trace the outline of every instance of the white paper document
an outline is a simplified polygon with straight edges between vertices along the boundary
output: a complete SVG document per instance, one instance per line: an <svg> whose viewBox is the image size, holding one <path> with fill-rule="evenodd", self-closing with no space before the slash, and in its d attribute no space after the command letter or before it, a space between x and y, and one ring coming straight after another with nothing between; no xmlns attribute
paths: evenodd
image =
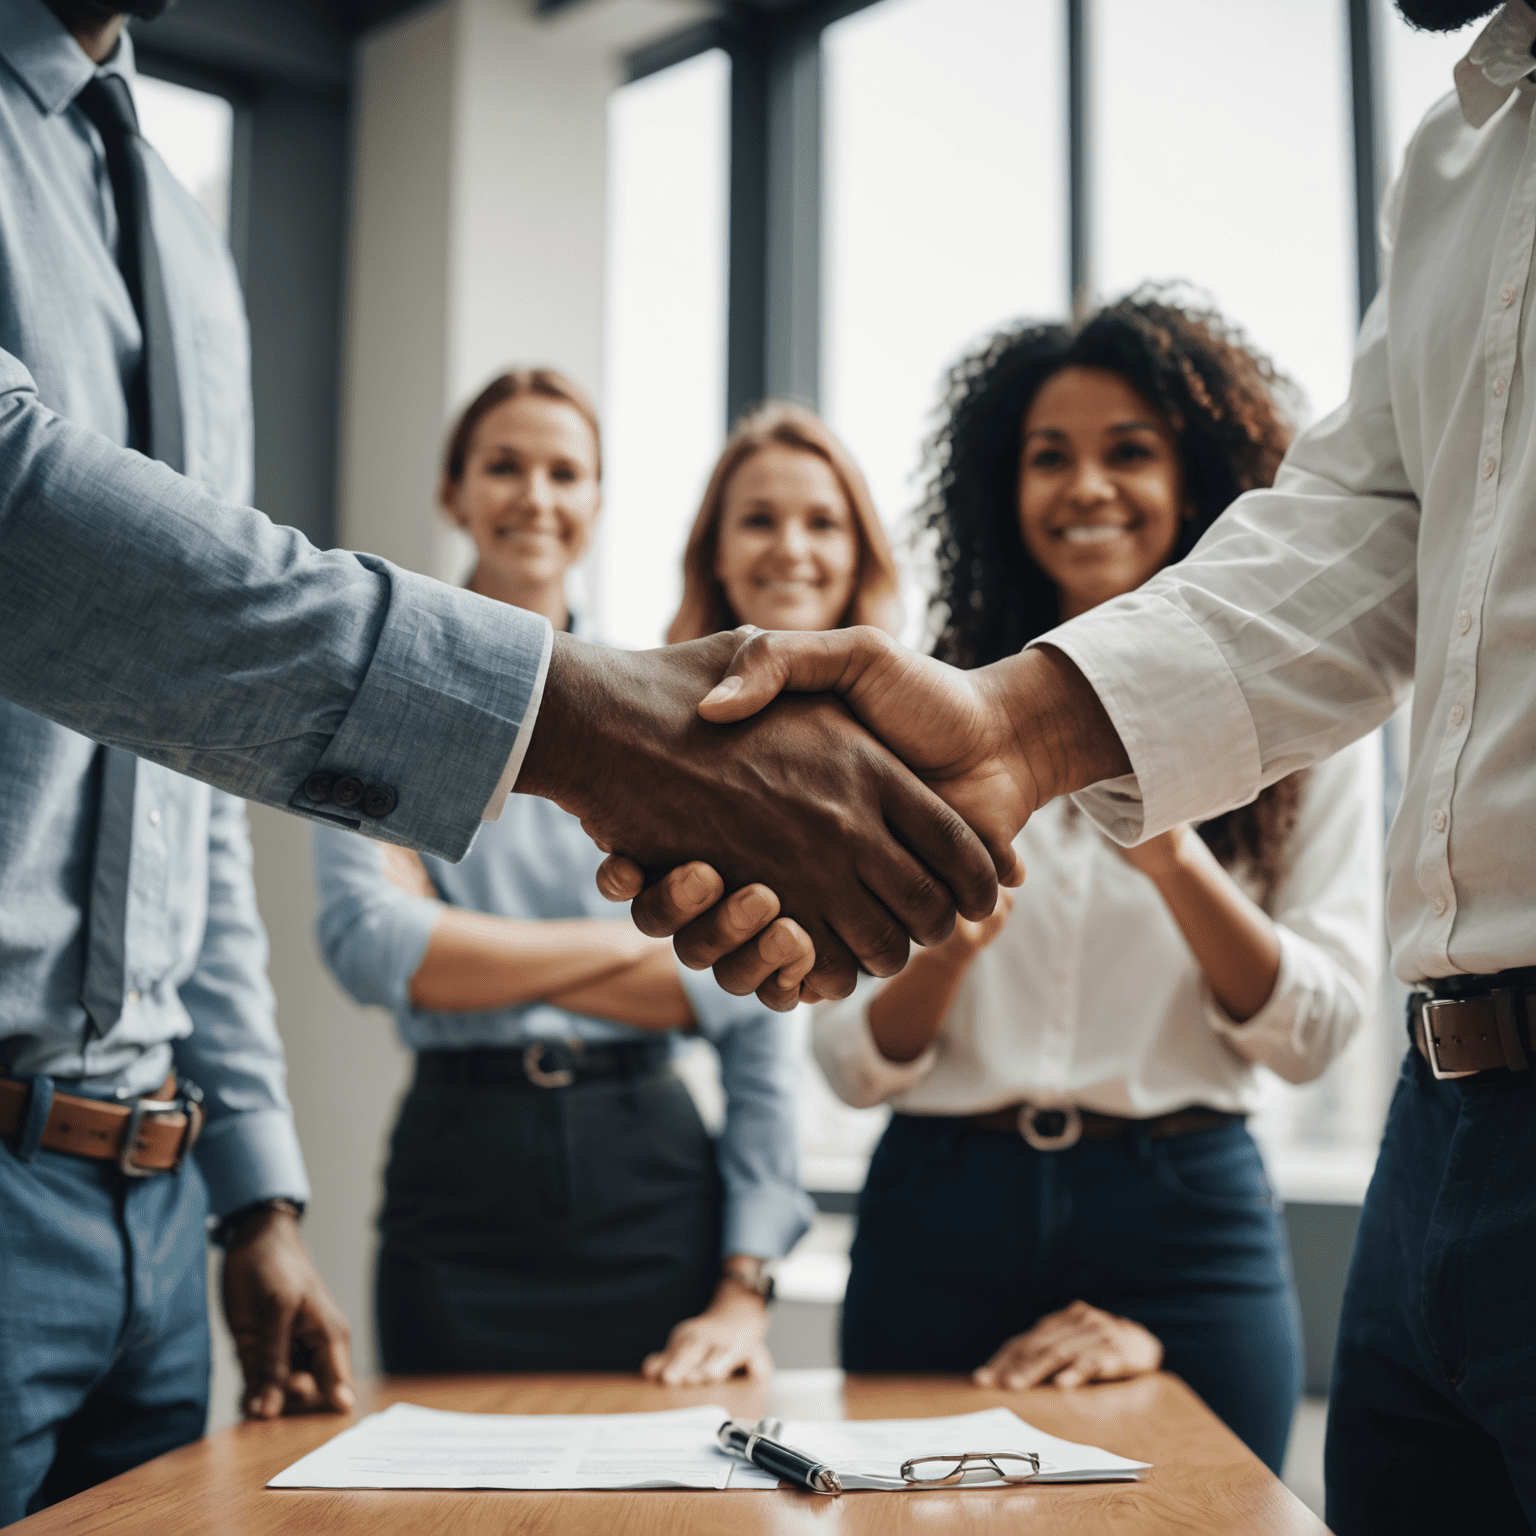
<svg viewBox="0 0 1536 1536"><path fill-rule="evenodd" d="M1000 1407L968 1414L929 1419L818 1421L785 1420L774 1438L836 1469L845 1490L912 1488L899 1476L902 1462L923 1456L1008 1451L1033 1451L1041 1457L1041 1471L1030 1483L1134 1480L1149 1464L1128 1460L1097 1448L1059 1439L1031 1426L1008 1409ZM730 1481L730 1489L776 1487L776 1479L755 1467L746 1467ZM997 1482L983 1473L967 1473L966 1486Z"/></svg>
<svg viewBox="0 0 1536 1536"><path fill-rule="evenodd" d="M714 1436L729 1413L718 1405L649 1413L520 1416L448 1412L401 1403L369 1416L271 1479L268 1488L526 1489L727 1488L736 1462L719 1449Z"/></svg>
<svg viewBox="0 0 1536 1536"><path fill-rule="evenodd" d="M271 1479L268 1488L559 1489L681 1488L767 1490L778 1486L775 1478L721 1451L715 1436L728 1411L715 1405L659 1412L598 1415L504 1415L448 1412L399 1403L352 1426ZM928 1420L842 1421L785 1421L777 1438L833 1466L848 1489L903 1489L899 1467L908 1458L960 1452L1033 1451L1041 1455L1042 1472L1033 1482L1133 1479L1147 1465L1044 1434L1002 1407L976 1413Z"/></svg>

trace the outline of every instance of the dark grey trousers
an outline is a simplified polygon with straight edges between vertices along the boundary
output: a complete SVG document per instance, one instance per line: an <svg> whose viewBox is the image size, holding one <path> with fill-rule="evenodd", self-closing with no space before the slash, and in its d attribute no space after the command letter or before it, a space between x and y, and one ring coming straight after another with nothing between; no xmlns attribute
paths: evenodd
<svg viewBox="0 0 1536 1536"><path fill-rule="evenodd" d="M663 1346L673 1325L707 1306L719 1272L722 1193L713 1145L681 1080L665 1071L633 1081L616 1079L543 1090L484 1083L426 1084L418 1080L405 1100L390 1146L376 1280L376 1308L383 1366L390 1372L636 1370L646 1354Z"/></svg>

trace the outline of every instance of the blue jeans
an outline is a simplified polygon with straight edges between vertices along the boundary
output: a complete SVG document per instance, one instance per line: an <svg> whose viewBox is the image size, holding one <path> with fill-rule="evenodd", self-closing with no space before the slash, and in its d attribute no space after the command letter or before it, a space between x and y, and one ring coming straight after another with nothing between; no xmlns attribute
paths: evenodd
<svg viewBox="0 0 1536 1536"><path fill-rule="evenodd" d="M0 1140L0 1526L200 1437L206 1421L209 1367L205 1266L207 1200L202 1178L190 1161L178 1172L130 1180L110 1162L37 1149L23 1137Z"/></svg>
<svg viewBox="0 0 1536 1536"><path fill-rule="evenodd" d="M854 1371L971 1372L1009 1338L1077 1298L1139 1322L1163 1341L1166 1361L1273 1470L1283 1459L1301 1379L1299 1319L1284 1232L1256 1147L1241 1123L1155 1140L1132 1133L1119 1140L1083 1142L1066 1151L1038 1152L1016 1135L977 1127L961 1119L895 1115L875 1154L861 1202L842 1326L843 1364Z"/></svg>
<svg viewBox="0 0 1536 1536"><path fill-rule="evenodd" d="M1327 1522L1341 1536L1475 1530L1482 1536L1536 1529L1536 1073L1491 1072L1464 1080L1437 1082L1415 1049L1408 1051L1396 1089L1375 1173L1366 1196L1343 1306L1332 1388L1326 1450Z"/></svg>

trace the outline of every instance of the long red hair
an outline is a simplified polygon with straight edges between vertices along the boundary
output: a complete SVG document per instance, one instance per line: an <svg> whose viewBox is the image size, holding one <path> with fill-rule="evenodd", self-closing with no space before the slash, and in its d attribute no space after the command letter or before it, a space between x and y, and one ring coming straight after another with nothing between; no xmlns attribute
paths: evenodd
<svg viewBox="0 0 1536 1536"><path fill-rule="evenodd" d="M730 477L755 453L774 444L815 454L829 465L841 485L858 532L860 556L853 592L838 627L867 623L894 634L899 626L899 579L891 549L863 475L839 440L814 413L791 403L770 401L746 416L734 427L711 475L683 556L684 588L679 609L667 632L668 644L689 641L736 626L742 621L731 610L715 570L719 525Z"/></svg>

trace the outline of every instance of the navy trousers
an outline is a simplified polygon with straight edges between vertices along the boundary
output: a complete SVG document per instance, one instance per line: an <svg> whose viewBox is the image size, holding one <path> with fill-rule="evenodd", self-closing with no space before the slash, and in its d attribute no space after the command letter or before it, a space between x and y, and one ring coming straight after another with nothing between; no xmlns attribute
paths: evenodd
<svg viewBox="0 0 1536 1536"><path fill-rule="evenodd" d="M1076 1298L1139 1322L1163 1341L1166 1361L1274 1471L1281 1467L1301 1380L1299 1317L1283 1227L1253 1140L1241 1123L1155 1140L1132 1133L1119 1140L1083 1142L1063 1152L1037 1152L1016 1135L977 1127L961 1119L895 1115L876 1151L861 1200L842 1326L843 1365L853 1371L971 1372L1008 1339Z"/></svg>
<svg viewBox="0 0 1536 1536"><path fill-rule="evenodd" d="M0 1140L0 1526L198 1438L204 1431L210 1386L206 1291L206 1191L195 1165L141 1179L128 1179L112 1163L38 1149L23 1137Z"/></svg>
<svg viewBox="0 0 1536 1536"><path fill-rule="evenodd" d="M1343 1309L1332 1386L1326 1451L1327 1521L1338 1536L1400 1536L1461 1530L1492 1536L1536 1529L1536 1070L1437 1082L1416 1050L1404 1060L1376 1169L1363 1208Z"/></svg>

